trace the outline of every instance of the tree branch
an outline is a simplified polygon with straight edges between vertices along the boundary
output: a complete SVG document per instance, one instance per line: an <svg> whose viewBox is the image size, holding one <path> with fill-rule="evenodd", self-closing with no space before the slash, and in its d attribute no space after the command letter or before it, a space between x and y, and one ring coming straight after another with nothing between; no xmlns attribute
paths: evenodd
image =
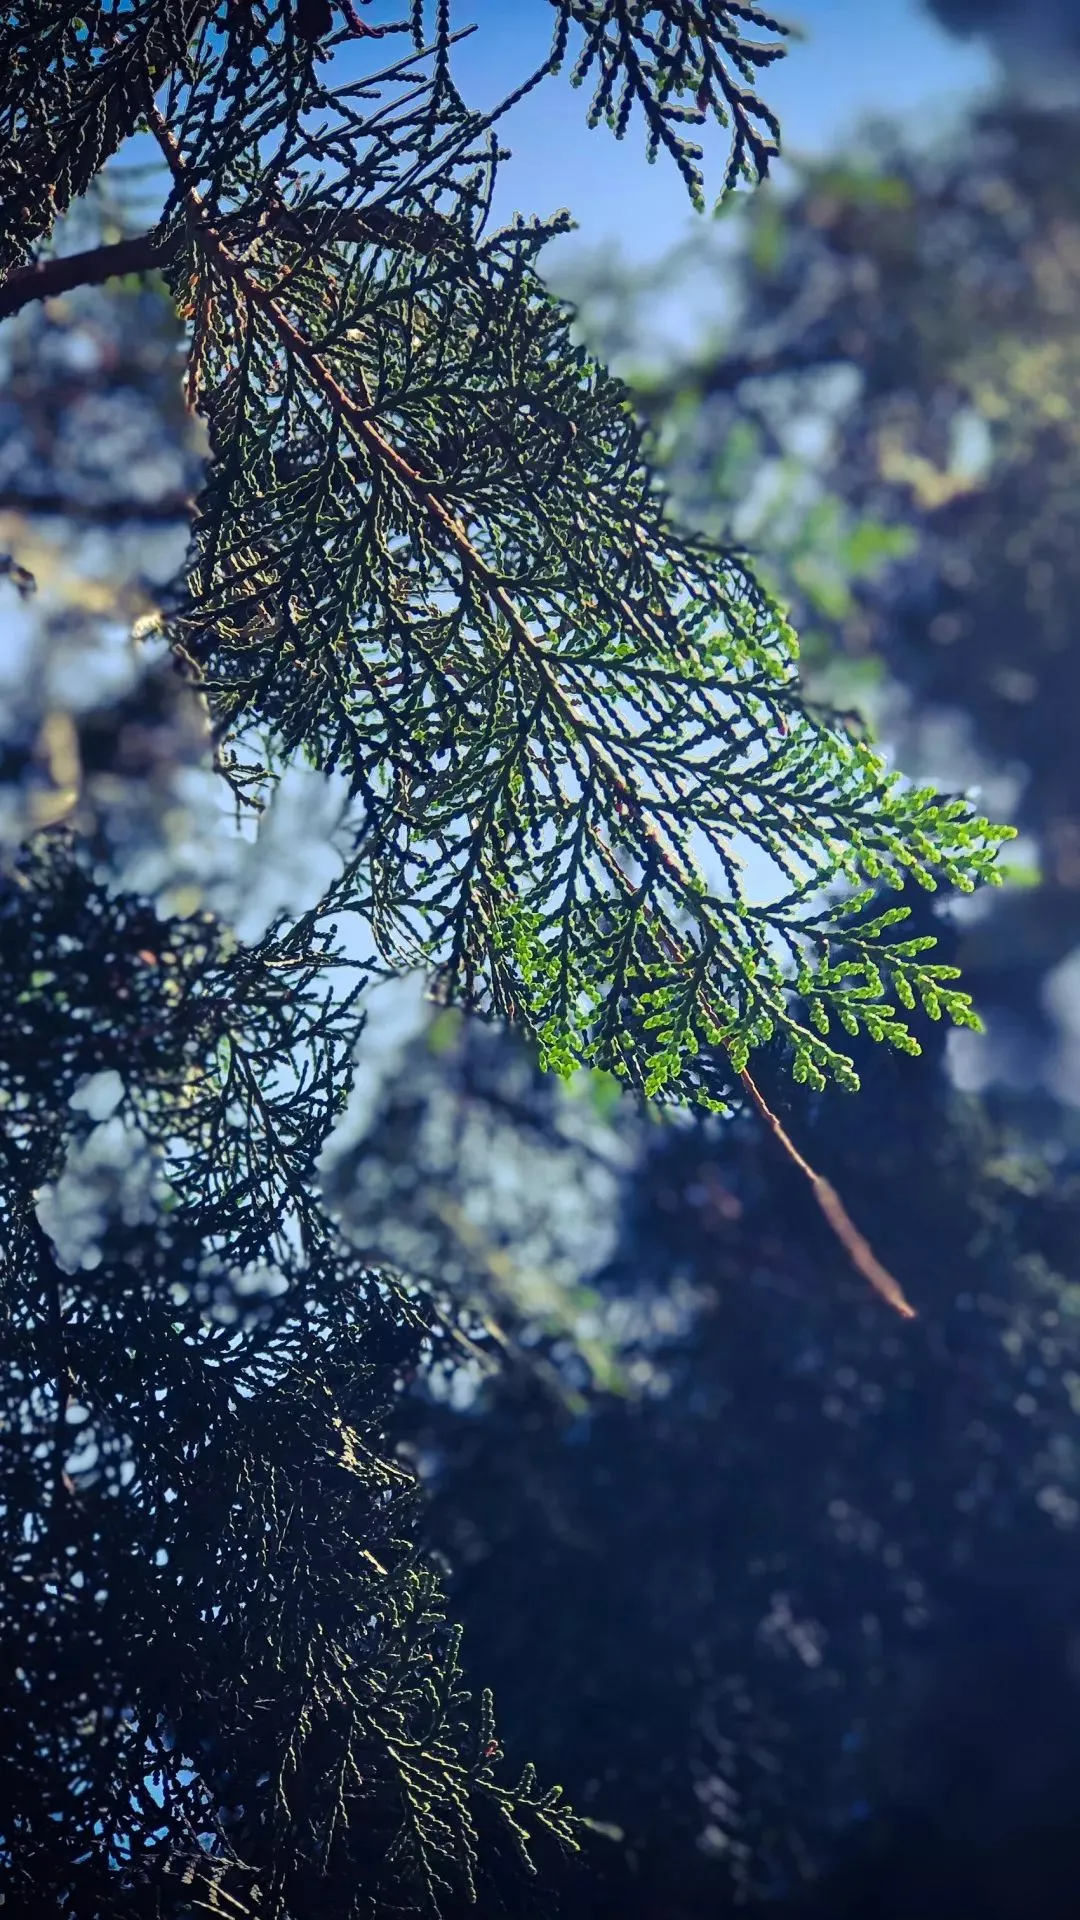
<svg viewBox="0 0 1080 1920"><path fill-rule="evenodd" d="M690 884L681 859L662 841L657 827L641 820L641 806L610 752L599 741L558 680L551 659L498 572L482 556L462 522L445 503L438 488L387 436L377 419L362 373L356 372L359 401L350 394L250 268L231 251L225 234L214 223L201 195L189 179L181 152L157 107L152 104L145 114L184 202L220 270L247 301L265 315L282 345L303 367L355 440L420 508L441 545L455 554L463 572L480 590L495 613L501 615L521 652L529 659L549 699L580 746L589 763L621 806L638 818L654 858L681 890ZM620 594L614 599L630 628L648 643L655 636L627 598ZM359 219L370 230L371 214L367 209Z"/></svg>
<svg viewBox="0 0 1080 1920"><path fill-rule="evenodd" d="M34 302L134 273L145 273L166 264L170 248L152 232L68 255L52 257L12 272L0 285L0 322ZM305 223L284 206L271 209L266 217L287 236L316 248L339 240L399 247L426 254L440 252L454 237L453 224L437 213L405 217L377 205L346 217L328 216ZM225 232L251 230L251 219L226 222Z"/></svg>
<svg viewBox="0 0 1080 1920"><path fill-rule="evenodd" d="M50 517L74 519L102 526L121 526L128 523L170 525L182 523L190 518L193 508L193 499L189 494L171 491L155 499L144 501L123 498L110 500L88 501L57 491L32 492L0 487L0 512L29 517Z"/></svg>
<svg viewBox="0 0 1080 1920"><path fill-rule="evenodd" d="M112 278L150 271L164 262L166 250L151 232L114 243L44 260L11 273L0 285L0 320L10 317L32 302L57 296L83 286L100 285Z"/></svg>

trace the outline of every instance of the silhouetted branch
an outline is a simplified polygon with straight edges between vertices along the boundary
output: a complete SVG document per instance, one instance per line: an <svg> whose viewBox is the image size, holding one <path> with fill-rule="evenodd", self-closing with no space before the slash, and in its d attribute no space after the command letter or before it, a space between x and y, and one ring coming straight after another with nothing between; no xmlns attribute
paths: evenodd
<svg viewBox="0 0 1080 1920"><path fill-rule="evenodd" d="M753 1104L789 1158L809 1182L817 1203L831 1228L845 1248L852 1262L883 1300L905 1319L915 1318L915 1312L894 1277L880 1262L869 1243L852 1221L835 1188L809 1164L788 1135L777 1115L771 1110L749 1072L743 1068L739 1077Z"/></svg>
<svg viewBox="0 0 1080 1920"><path fill-rule="evenodd" d="M174 524L185 521L190 515L194 503L187 492L171 491L155 499L146 500L122 499L89 501L58 491L26 492L9 487L0 489L0 511L32 517L65 517L104 526L122 525L129 522L147 524Z"/></svg>
<svg viewBox="0 0 1080 1920"><path fill-rule="evenodd" d="M165 264L170 249L153 231L121 241L47 259L11 273L0 286L0 320L8 318L35 301L55 297L84 286L101 285L111 279L135 273L147 273ZM315 250L334 241L381 243L423 253L438 252L454 233L450 223L435 212L421 217L402 216L375 206L347 217L306 224L284 207L272 210L266 217L288 238L305 242ZM223 231L232 232L236 223L224 222Z"/></svg>
<svg viewBox="0 0 1080 1920"><path fill-rule="evenodd" d="M32 302L58 296L83 286L100 285L113 278L148 272L161 265L167 251L151 232L121 241L41 261L10 274L0 287L0 320L10 317Z"/></svg>

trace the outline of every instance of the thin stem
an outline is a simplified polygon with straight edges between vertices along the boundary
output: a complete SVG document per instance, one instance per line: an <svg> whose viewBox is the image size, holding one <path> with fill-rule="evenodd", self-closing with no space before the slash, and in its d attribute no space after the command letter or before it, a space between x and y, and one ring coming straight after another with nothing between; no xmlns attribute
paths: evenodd
<svg viewBox="0 0 1080 1920"><path fill-rule="evenodd" d="M904 1318L911 1319L917 1316L897 1281L878 1259L869 1243L852 1221L838 1194L831 1184L811 1166L792 1141L776 1114L771 1110L748 1071L743 1068L739 1077L754 1105L790 1159L809 1182L819 1207L857 1269L866 1278L877 1293Z"/></svg>

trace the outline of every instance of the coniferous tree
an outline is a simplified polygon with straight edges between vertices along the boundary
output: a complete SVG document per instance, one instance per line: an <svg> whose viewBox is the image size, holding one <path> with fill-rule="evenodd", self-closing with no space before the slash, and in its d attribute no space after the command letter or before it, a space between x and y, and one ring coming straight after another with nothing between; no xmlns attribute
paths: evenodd
<svg viewBox="0 0 1080 1920"><path fill-rule="evenodd" d="M536 266L554 222L486 232L499 117L472 114L456 89L449 9L374 25L352 6L17 5L0 29L0 314L122 274L160 272L187 332L186 393L210 440L186 568L153 627L207 725L213 765L241 808L259 814L296 761L345 783L339 874L313 908L245 941L213 913L175 912L124 884L93 806L24 836L6 862L0 918L4 1320L1 1853L8 1911L101 1915L210 1911L296 1917L453 1909L477 1901L521 1911L529 1876L583 1835L554 1790L504 1776L488 1698L471 1708L407 1473L384 1440L395 1393L441 1347L470 1337L444 1302L364 1263L320 1193L315 1167L349 1092L363 986L380 971L423 966L444 998L519 1025L551 1069L603 1068L641 1094L716 1108L757 1091L747 1069L754 1048L782 1044L798 1081L856 1083L831 1029L916 1047L892 1001L970 1022L968 997L872 897L880 884L971 885L988 876L1002 831L894 775L839 723L801 703L791 630L736 553L679 532L665 507L624 390L580 350ZM702 199L694 126L713 114L732 131L728 184L769 162L775 128L750 83L778 49L758 8L677 1L636 9L560 0L545 78L570 54L595 87L591 115L623 134L636 114ZM164 206L151 230L58 251L53 231L134 132L150 139L166 175ZM748 856L774 876L761 903L740 875ZM326 63L349 47L351 79ZM15 553L10 584L33 584Z"/></svg>

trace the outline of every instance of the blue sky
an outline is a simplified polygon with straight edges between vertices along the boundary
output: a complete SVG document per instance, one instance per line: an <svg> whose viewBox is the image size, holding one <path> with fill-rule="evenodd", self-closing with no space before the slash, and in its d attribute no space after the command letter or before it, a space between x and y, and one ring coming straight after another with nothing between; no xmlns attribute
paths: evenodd
<svg viewBox="0 0 1080 1920"><path fill-rule="evenodd" d="M912 134L929 134L942 125L963 101L993 83L993 59L977 42L951 39L927 15L916 0L770 0L773 9L806 37L791 42L790 54L762 76L761 90L782 121L785 151L793 155L832 148L866 116L898 118ZM682 182L670 163L646 164L642 126L634 124L621 144L605 128L587 129L588 88L574 92L565 75L549 80L516 108L499 130L514 158L502 169L493 212L498 224L518 213L546 215L567 207L580 224L578 235L555 243L544 259L547 271L577 250L616 245L633 261L656 259L684 234L693 219ZM550 46L554 14L548 0L451 0L452 26L476 29L453 49L455 71L465 99L481 109L493 107L542 62ZM405 49L403 41L344 41L327 76L334 85L361 76ZM714 128L708 184L720 185L726 153L722 134ZM374 0L371 19L398 21L407 10L402 0ZM137 136L126 157L139 158L144 150Z"/></svg>
<svg viewBox="0 0 1080 1920"><path fill-rule="evenodd" d="M991 81L991 59L978 45L950 40L922 11L916 0L797 0L788 8L776 0L776 13L801 27L807 36L764 78L763 91L782 119L787 150L794 154L829 147L868 114L901 116L912 129L933 130L961 99ZM604 127L591 132L584 126L588 94L571 90L565 79L549 81L512 113L503 134L515 157L503 172L496 212L502 220L515 211L546 214L568 206L582 226L576 245L619 244L629 256L643 260L661 253L685 228L689 213L682 185L671 166L646 164L641 131L633 129L620 146ZM552 13L540 0L454 0L454 25L476 22L478 31L455 51L464 96L478 105L491 105L541 60L549 42ZM713 176L719 185L723 153L718 143Z"/></svg>

